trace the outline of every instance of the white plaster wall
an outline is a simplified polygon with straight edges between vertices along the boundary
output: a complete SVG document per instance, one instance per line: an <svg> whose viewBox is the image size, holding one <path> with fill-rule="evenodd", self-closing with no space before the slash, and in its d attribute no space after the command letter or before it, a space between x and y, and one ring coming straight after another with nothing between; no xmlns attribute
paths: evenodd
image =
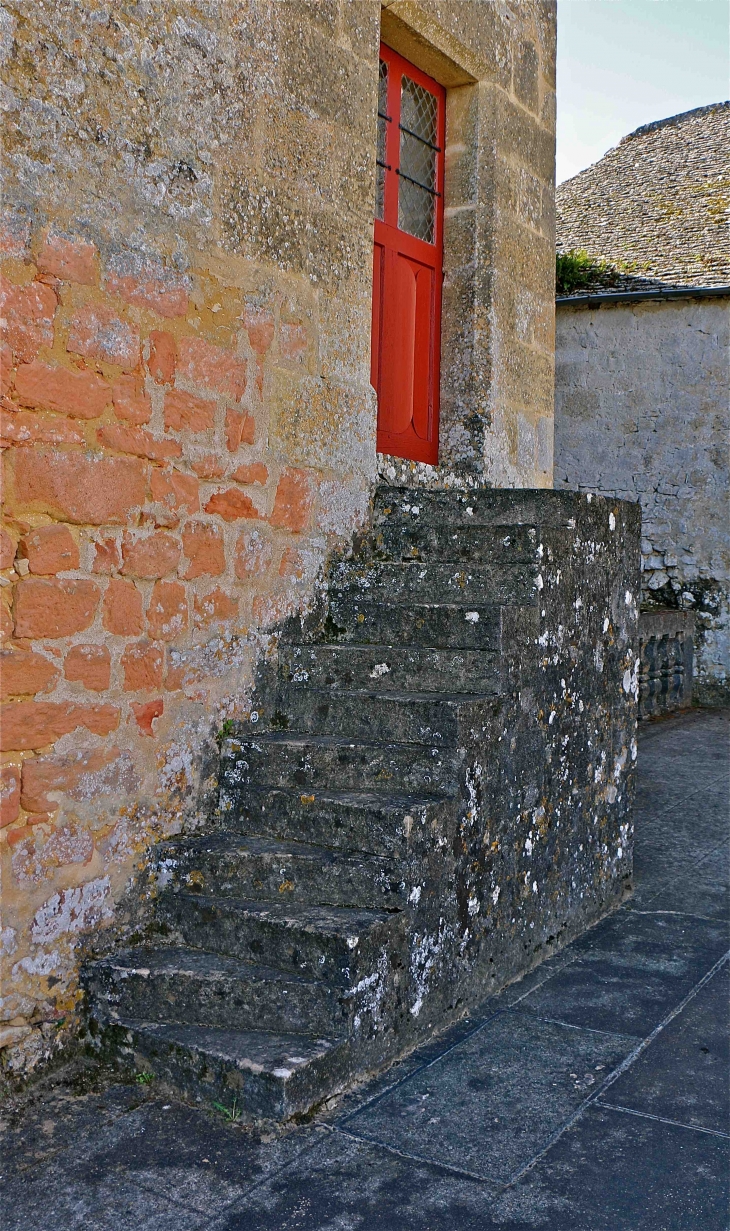
<svg viewBox="0 0 730 1231"><path fill-rule="evenodd" d="M700 698L717 700L730 694L730 563L729 484L730 298L712 298L605 305L597 309L559 305L556 315L555 486L611 494L641 502L643 517L642 561L644 606L680 606L697 612L696 681Z"/></svg>

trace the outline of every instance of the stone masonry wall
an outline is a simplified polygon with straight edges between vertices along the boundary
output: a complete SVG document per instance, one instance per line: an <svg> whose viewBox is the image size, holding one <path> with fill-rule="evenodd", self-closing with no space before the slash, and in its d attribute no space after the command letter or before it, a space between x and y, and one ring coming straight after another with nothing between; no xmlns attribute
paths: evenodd
<svg viewBox="0 0 730 1231"><path fill-rule="evenodd" d="M326 554L347 544L366 515L375 470L375 398L369 382L375 132L380 5L374 0L169 0L164 1L37 0L0 7L0 57L3 66L2 393L6 514L0 565L5 708L2 729L2 996L0 1046L8 1069L32 1065L72 1030L78 997L75 949L89 929L126 927L125 892L153 840L205 821L217 759L215 736L229 719L248 717L254 667L276 647L276 628L287 615L312 603ZM551 348L554 6L430 3L393 3L394 19L441 44L439 63L469 64L449 79L450 286L444 313L446 447L453 462L496 484L549 484ZM464 163L463 149L475 150L460 105L481 124L478 156Z"/></svg>
<svg viewBox="0 0 730 1231"><path fill-rule="evenodd" d="M578 488L640 501L642 508L642 604L645 609L685 609L695 613L694 699L726 702L730 694L730 572L728 431L730 427L727 392L730 333L730 304L726 298L615 304L595 309L559 306L556 330L555 487Z"/></svg>

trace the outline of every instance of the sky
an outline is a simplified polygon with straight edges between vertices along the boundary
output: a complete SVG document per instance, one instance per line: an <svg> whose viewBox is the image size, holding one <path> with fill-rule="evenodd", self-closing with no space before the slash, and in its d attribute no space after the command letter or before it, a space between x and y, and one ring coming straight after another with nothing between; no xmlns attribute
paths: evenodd
<svg viewBox="0 0 730 1231"><path fill-rule="evenodd" d="M557 115L557 178L558 184L596 161L623 136L643 124L730 97L730 0L558 0Z"/></svg>

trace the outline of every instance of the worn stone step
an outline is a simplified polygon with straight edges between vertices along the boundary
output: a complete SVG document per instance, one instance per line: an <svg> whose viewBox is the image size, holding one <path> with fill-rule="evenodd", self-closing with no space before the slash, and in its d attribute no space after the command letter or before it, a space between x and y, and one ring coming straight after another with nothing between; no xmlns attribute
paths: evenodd
<svg viewBox="0 0 730 1231"><path fill-rule="evenodd" d="M399 562L359 562L347 561L336 564L331 573L331 595L368 595L369 600L392 604L406 604L431 602L440 603L535 605L536 598L537 563L529 564L523 563L506 565Z"/></svg>
<svg viewBox="0 0 730 1231"><path fill-rule="evenodd" d="M193 1100L225 1107L234 1118L249 1122L260 1120L284 1121L309 1109L314 1103L341 1088L348 1074L348 1044L341 1040L262 1031L231 1030L204 1026L148 1022L132 1019L121 1020L115 1034L121 1037L120 1050L141 1069L154 1072L158 1078Z"/></svg>
<svg viewBox="0 0 730 1231"><path fill-rule="evenodd" d="M319 790L315 791L296 791L252 789L236 780L235 775L224 782L220 796L220 811L227 829L239 829L245 833L313 842L336 850L357 851L401 857L421 834L430 834L438 819L456 807L456 796L438 796L431 798L417 795L380 792Z"/></svg>
<svg viewBox="0 0 730 1231"><path fill-rule="evenodd" d="M237 1030L258 1030L264 1023L268 1030L289 1033L344 1035L347 1029L348 1005L338 990L323 982L266 966L248 964L218 953L184 948L161 947L154 949L140 947L126 950L88 965L84 973L85 990L94 998L97 1020L112 1024L132 1017L150 1022L174 1022Z"/></svg>
<svg viewBox="0 0 730 1231"><path fill-rule="evenodd" d="M493 704L496 693L484 694L387 693L306 688L287 686L279 691L274 719L280 727L297 733L338 734L354 739L373 741L387 734L392 740L444 747L455 746L465 726L478 721Z"/></svg>
<svg viewBox="0 0 730 1231"><path fill-rule="evenodd" d="M484 488L467 492L439 490L396 488L383 485L377 488L374 497L373 526L378 531L383 525L460 526L538 526L542 524L564 524L571 515L571 493L548 493L539 489L498 489Z"/></svg>
<svg viewBox="0 0 730 1231"><path fill-rule="evenodd" d="M287 734L263 733L255 738L228 739L223 743L222 760L224 784L233 781L245 786L278 788L308 792L319 789L342 790L385 790L426 794L443 794L457 789L459 750L418 744L398 743L368 743L337 738L329 735L299 737Z"/></svg>
<svg viewBox="0 0 730 1231"><path fill-rule="evenodd" d="M280 673L283 679L293 687L360 689L379 692L390 691L428 693L493 693L499 689L501 666L499 657L494 651L433 648L403 645L337 645L287 645L280 649Z"/></svg>
<svg viewBox="0 0 730 1231"><path fill-rule="evenodd" d="M385 518L363 541L361 555L385 561L413 561L487 563L503 565L518 563L528 563L535 558L538 534L537 528L531 525L490 525L472 524L455 526L447 522L422 524L419 516L403 516L399 518Z"/></svg>
<svg viewBox="0 0 730 1231"><path fill-rule="evenodd" d="M389 604L378 601L364 592L359 594L331 593L328 616L319 643L389 644L499 651L501 642L502 608L496 604L468 603L431 603L415 602L409 605ZM300 637L292 636L290 641L299 641Z"/></svg>
<svg viewBox="0 0 730 1231"><path fill-rule="evenodd" d="M255 964L262 963L347 988L376 968L378 954L389 945L392 935L398 930L399 916L383 911L256 901L164 890L157 902L157 919L180 938L185 946L213 951Z"/></svg>
<svg viewBox="0 0 730 1231"><path fill-rule="evenodd" d="M177 839L160 844L154 853L157 866L164 870L167 881L173 888L211 895L321 905L375 907L388 910L400 908L405 902L406 888L398 861L364 853L353 854L286 839L239 835L224 832L206 836Z"/></svg>

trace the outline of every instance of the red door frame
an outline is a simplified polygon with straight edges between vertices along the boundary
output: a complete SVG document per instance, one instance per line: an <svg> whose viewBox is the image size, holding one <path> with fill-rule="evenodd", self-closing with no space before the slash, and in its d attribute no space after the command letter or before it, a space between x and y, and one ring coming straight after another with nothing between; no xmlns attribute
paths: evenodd
<svg viewBox="0 0 730 1231"><path fill-rule="evenodd" d="M379 57L388 63L387 116L385 155L384 219L375 219L371 378L379 399L377 441L378 452L433 464L438 461L438 438L441 311L443 271L443 215L445 120L445 88L383 43ZM401 81L404 74L437 98L436 189L433 245L398 229ZM398 295L404 279L398 277L398 261L431 271L428 305L422 304L416 316L415 299L412 309L414 319L413 354L403 354L398 326L405 307ZM401 423L404 415L397 401L410 397L410 402L419 403L418 422L410 421L405 429L393 430L399 413Z"/></svg>

